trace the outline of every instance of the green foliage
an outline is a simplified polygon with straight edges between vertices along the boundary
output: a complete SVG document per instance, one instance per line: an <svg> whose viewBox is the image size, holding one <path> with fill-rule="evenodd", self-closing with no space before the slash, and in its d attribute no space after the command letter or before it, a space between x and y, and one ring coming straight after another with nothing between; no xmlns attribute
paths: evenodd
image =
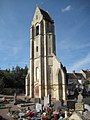
<svg viewBox="0 0 90 120"><path fill-rule="evenodd" d="M19 91L17 92L22 91L26 91L24 90L25 88L25 79L28 69L28 68L26 65L25 68L21 68L18 66L17 65L14 69L14 66L10 72L10 68L9 70L5 69L7 70L0 70L0 94L6 94L4 93L8 94L12 94L16 91Z"/></svg>
<svg viewBox="0 0 90 120"><path fill-rule="evenodd" d="M85 86L89 85L90 83L89 79L88 81L87 79L84 83Z"/></svg>
<svg viewBox="0 0 90 120"><path fill-rule="evenodd" d="M4 82L3 78L1 78L0 81L0 93L2 93L2 89L3 90L5 85Z"/></svg>
<svg viewBox="0 0 90 120"><path fill-rule="evenodd" d="M2 91L3 94L8 95L13 95L15 91L15 89L11 88L4 88Z"/></svg>

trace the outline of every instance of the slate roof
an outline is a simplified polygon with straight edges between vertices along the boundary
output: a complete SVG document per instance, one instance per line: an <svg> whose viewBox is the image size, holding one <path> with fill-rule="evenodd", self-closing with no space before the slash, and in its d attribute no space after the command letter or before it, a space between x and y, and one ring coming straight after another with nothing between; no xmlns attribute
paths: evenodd
<svg viewBox="0 0 90 120"><path fill-rule="evenodd" d="M44 19L52 23L54 23L54 22L50 16L47 12L41 9L40 8L41 14L42 14Z"/></svg>
<svg viewBox="0 0 90 120"><path fill-rule="evenodd" d="M90 74L90 70L81 70L87 74Z"/></svg>
<svg viewBox="0 0 90 120"><path fill-rule="evenodd" d="M85 78L84 77L81 73L74 73L76 77L76 78L81 80Z"/></svg>
<svg viewBox="0 0 90 120"><path fill-rule="evenodd" d="M84 79L83 75L80 73L68 73L68 79L80 79L80 80Z"/></svg>
<svg viewBox="0 0 90 120"><path fill-rule="evenodd" d="M86 79L89 80L90 80L90 70L82 70L86 75Z"/></svg>
<svg viewBox="0 0 90 120"><path fill-rule="evenodd" d="M72 84L77 84L78 81L77 80L76 76L72 73L67 73L68 83L68 85L74 83Z"/></svg>
<svg viewBox="0 0 90 120"><path fill-rule="evenodd" d="M68 79L76 79L75 75L72 73L68 73Z"/></svg>
<svg viewBox="0 0 90 120"><path fill-rule="evenodd" d="M87 80L90 80L90 77L88 77Z"/></svg>

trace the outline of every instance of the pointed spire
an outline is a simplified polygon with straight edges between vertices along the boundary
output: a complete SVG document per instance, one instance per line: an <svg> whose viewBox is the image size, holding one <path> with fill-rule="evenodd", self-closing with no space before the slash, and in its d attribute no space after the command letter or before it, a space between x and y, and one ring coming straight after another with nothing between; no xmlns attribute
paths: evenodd
<svg viewBox="0 0 90 120"><path fill-rule="evenodd" d="M38 4L36 4L36 9L38 7L39 8Z"/></svg>

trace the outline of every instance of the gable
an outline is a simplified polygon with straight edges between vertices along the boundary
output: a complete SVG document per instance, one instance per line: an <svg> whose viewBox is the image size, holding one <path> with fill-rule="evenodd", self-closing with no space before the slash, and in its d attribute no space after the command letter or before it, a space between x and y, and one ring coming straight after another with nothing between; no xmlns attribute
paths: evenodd
<svg viewBox="0 0 90 120"><path fill-rule="evenodd" d="M43 18L43 17L38 6L37 5L35 12L33 19L32 24L40 23Z"/></svg>
<svg viewBox="0 0 90 120"><path fill-rule="evenodd" d="M41 9L37 6L36 9L33 19L32 23L35 24L38 22L41 23L39 22L43 19L49 22L54 23L54 22L48 13L48 12L45 11Z"/></svg>

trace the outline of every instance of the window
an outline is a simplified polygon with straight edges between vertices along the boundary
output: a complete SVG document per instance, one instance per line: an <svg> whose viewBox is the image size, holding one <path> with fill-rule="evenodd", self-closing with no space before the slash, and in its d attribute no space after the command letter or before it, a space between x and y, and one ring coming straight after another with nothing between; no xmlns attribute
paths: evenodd
<svg viewBox="0 0 90 120"><path fill-rule="evenodd" d="M36 15L36 19L38 19L38 15Z"/></svg>
<svg viewBox="0 0 90 120"><path fill-rule="evenodd" d="M49 30L49 23L47 21L47 24L46 29L48 33Z"/></svg>
<svg viewBox="0 0 90 120"><path fill-rule="evenodd" d="M36 52L38 52L38 46L36 46Z"/></svg>
<svg viewBox="0 0 90 120"><path fill-rule="evenodd" d="M36 26L36 36L39 35L39 26Z"/></svg>
<svg viewBox="0 0 90 120"><path fill-rule="evenodd" d="M40 80L39 79L39 69L40 68L36 67L36 81Z"/></svg>
<svg viewBox="0 0 90 120"><path fill-rule="evenodd" d="M49 22L47 22L47 28L49 28Z"/></svg>
<svg viewBox="0 0 90 120"><path fill-rule="evenodd" d="M49 81L47 81L51 83L52 71L52 69L50 65L48 68L48 77Z"/></svg>
<svg viewBox="0 0 90 120"><path fill-rule="evenodd" d="M51 36L49 33L49 40Z"/></svg>
<svg viewBox="0 0 90 120"><path fill-rule="evenodd" d="M51 54L51 48L49 48L49 54Z"/></svg>
<svg viewBox="0 0 90 120"><path fill-rule="evenodd" d="M51 74L51 68L50 66L49 70L50 76Z"/></svg>

